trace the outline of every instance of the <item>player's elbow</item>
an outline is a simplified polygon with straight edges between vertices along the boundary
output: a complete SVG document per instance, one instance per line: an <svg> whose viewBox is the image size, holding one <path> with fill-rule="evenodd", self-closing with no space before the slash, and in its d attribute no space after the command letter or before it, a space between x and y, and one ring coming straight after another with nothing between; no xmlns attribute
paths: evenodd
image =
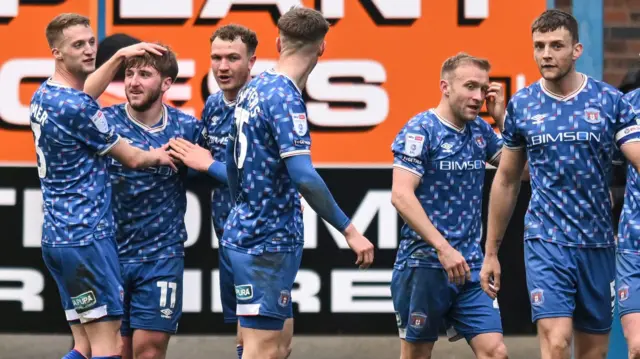
<svg viewBox="0 0 640 359"><path fill-rule="evenodd" d="M405 190L400 188L394 188L396 187L392 188L391 198L391 202L398 212L402 213L402 212L406 206L407 200L408 199L410 194Z"/></svg>

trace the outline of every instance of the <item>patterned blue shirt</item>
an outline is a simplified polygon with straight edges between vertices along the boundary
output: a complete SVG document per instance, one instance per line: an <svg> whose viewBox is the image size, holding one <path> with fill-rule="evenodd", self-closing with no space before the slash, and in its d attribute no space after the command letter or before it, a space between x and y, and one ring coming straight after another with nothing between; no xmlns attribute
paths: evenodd
<svg viewBox="0 0 640 359"><path fill-rule="evenodd" d="M307 122L307 111L300 91L292 80L285 76L271 71L265 71L253 79L239 94L236 106L235 118L230 137L234 144L235 162L238 169L238 197L226 223L222 242L223 246L253 254L265 251L292 251L303 243L303 223L299 196L284 163L285 158L297 155L309 155L311 143Z"/></svg>
<svg viewBox="0 0 640 359"><path fill-rule="evenodd" d="M188 238L184 221L186 205L185 173L178 174L168 166L152 167L142 170L129 169L112 159L108 165L113 189L114 213L117 225L117 239L120 261L127 263L150 261L184 255L184 241ZM191 142L198 142L202 130L201 121L170 106L163 106L162 117L157 125L150 127L134 119L129 112L126 103L102 109L111 125L113 125L119 135L133 146L145 150L151 147L158 148L165 144L172 138L181 137Z"/></svg>
<svg viewBox="0 0 640 359"><path fill-rule="evenodd" d="M464 128L458 128L439 116L434 110L429 110L414 117L404 126L397 136L392 146L394 157L394 167L408 171L421 178L415 194L433 225L452 247L461 253L471 268L480 268L483 256L480 244L482 232L482 204L486 162L495 164L501 152L502 141L487 122L479 118L465 124ZM400 269L404 266L442 268L434 248L425 241L406 222L401 229L401 240L396 259L395 267Z"/></svg>
<svg viewBox="0 0 640 359"><path fill-rule="evenodd" d="M44 219L42 237L42 246L81 246L89 244L95 239L113 237L115 229L111 206L111 186L109 182L107 167L108 158L102 157L120 140L114 129L109 125L95 100L83 92L48 80L42 84L34 94L30 104L30 122L35 141L38 168L44 204Z"/></svg>
<svg viewBox="0 0 640 359"><path fill-rule="evenodd" d="M570 95L563 97L550 93L539 81L517 92L508 104L503 135L506 147L526 150L530 170L532 194L528 210L525 217L525 239L536 238L566 246L583 247L609 247L614 245L611 206L608 181L611 173L612 157L615 146L619 146L628 141L640 138L640 132L635 120L635 112L620 91L609 85L583 75L584 80L580 88Z"/></svg>

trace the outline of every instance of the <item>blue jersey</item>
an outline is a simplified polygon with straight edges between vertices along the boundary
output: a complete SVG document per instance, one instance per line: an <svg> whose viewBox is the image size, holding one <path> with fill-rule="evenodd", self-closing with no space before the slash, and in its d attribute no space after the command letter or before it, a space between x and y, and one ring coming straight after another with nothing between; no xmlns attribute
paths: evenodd
<svg viewBox="0 0 640 359"><path fill-rule="evenodd" d="M30 124L34 134L39 174L44 204L44 219L42 237L42 246L80 246L89 244L95 239L114 235L115 229L111 206L111 189L107 168L107 158L102 157L120 140L114 129L109 125L95 100L81 91L48 80L40 86L33 96L30 105Z"/></svg>
<svg viewBox="0 0 640 359"><path fill-rule="evenodd" d="M186 209L186 191L183 181L186 177L177 173L167 166L149 168L142 170L133 170L125 167L114 159L109 162L109 170L113 189L114 213L117 225L117 239L120 262L128 263L149 261L184 255L184 241L188 238L184 220ZM102 109L110 124L114 125L119 135L133 146L147 151L150 147L159 148L173 138L181 137L196 143L202 130L200 121L172 107L164 105L161 118L157 125L150 127L134 119L127 110L127 105L121 104Z"/></svg>
<svg viewBox="0 0 640 359"><path fill-rule="evenodd" d="M478 117L473 121L466 123L464 128L458 128L439 116L434 110L429 110L414 117L404 126L397 136L392 146L394 157L394 167L401 168L410 172L421 178L415 193L431 222L450 245L461 253L471 268L480 268L483 257L480 244L482 232L482 204L486 162L494 163L501 151L502 141L487 122ZM435 249L419 236L406 222L401 229L401 240L396 259L396 266L416 266L441 268Z"/></svg>
<svg viewBox="0 0 640 359"><path fill-rule="evenodd" d="M209 96L206 102L202 115L202 121L204 130L200 145L210 150L215 161L226 163L226 147L231 129L234 121L235 102L230 102L225 99L222 90ZM214 181L211 201L213 228L219 239L223 232L225 222L231 210L232 204L231 197L227 183L223 183L218 181Z"/></svg>
<svg viewBox="0 0 640 359"><path fill-rule="evenodd" d="M308 130L306 109L301 92L292 80L285 76L271 71L266 71L255 77L239 94L236 106L235 118L230 137L234 144L234 158L238 171L238 197L226 223L221 245L250 253L261 253L265 251L292 251L303 244L303 223L299 196L285 165L284 159L291 156L310 154L311 141Z"/></svg>
<svg viewBox="0 0 640 359"><path fill-rule="evenodd" d="M614 147L627 141L640 138L640 126L636 125L635 113L629 103L618 90L609 85L583 75L584 79L581 87L567 97L561 97L550 92L539 81L517 92L508 104L503 135L506 148L526 150L530 170L532 194L528 210L525 217L525 239L537 238L566 246L589 247L614 247L609 181Z"/></svg>
<svg viewBox="0 0 640 359"><path fill-rule="evenodd" d="M627 163L627 171L624 203L621 215L618 236L618 250L622 252L640 254L640 177L637 171L633 165ZM637 89L625 95L625 99L629 101L636 109L640 109L640 89ZM615 159L620 162L624 162L624 156L619 152L617 152L618 158Z"/></svg>

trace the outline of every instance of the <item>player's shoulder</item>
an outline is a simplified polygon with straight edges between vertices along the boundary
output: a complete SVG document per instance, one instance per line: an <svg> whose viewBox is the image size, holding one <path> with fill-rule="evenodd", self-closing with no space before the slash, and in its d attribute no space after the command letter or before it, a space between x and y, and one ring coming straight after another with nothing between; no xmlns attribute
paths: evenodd
<svg viewBox="0 0 640 359"><path fill-rule="evenodd" d="M640 88L637 88L623 95L623 96L629 103L635 107L640 107Z"/></svg>
<svg viewBox="0 0 640 359"><path fill-rule="evenodd" d="M126 117L126 110L125 108L126 104L124 103L120 103L122 104L118 104L105 107L101 108L101 110L107 118L112 119L120 119Z"/></svg>
<svg viewBox="0 0 640 359"><path fill-rule="evenodd" d="M434 109L430 109L416 114L407 121L403 127L402 132L414 132L418 131L424 133L429 132L436 128L438 123L440 122L436 113L432 110Z"/></svg>
<svg viewBox="0 0 640 359"><path fill-rule="evenodd" d="M530 102L532 98L536 98L540 97L543 90L540 81L535 81L535 82L516 91L509 101L510 105L515 108L520 107L519 105L525 105Z"/></svg>
<svg viewBox="0 0 640 359"><path fill-rule="evenodd" d="M583 75L586 76L586 87L588 91L596 93L602 93L600 94L616 97L622 97L623 93L619 89L612 85L603 81L599 80L587 75Z"/></svg>
<svg viewBox="0 0 640 359"><path fill-rule="evenodd" d="M54 82L50 79L42 84L38 91L41 93L41 103L44 104L55 107L62 107L65 111L59 112L69 115L75 115L84 108L91 106L99 107L96 101L89 95L81 91L65 85Z"/></svg>
<svg viewBox="0 0 640 359"><path fill-rule="evenodd" d="M175 107L168 104L163 104L167 112L168 118L172 121L176 121L179 123L193 123L194 121L198 121L198 119L191 115L186 113L183 111Z"/></svg>
<svg viewBox="0 0 640 359"><path fill-rule="evenodd" d="M257 76L253 80L260 95L268 100L276 101L285 100L289 101L293 99L298 99L302 98L302 93L292 79L283 74L275 72L273 69L268 69Z"/></svg>
<svg viewBox="0 0 640 359"><path fill-rule="evenodd" d="M222 90L218 90L208 96L205 102L205 109L209 109L209 111L210 111L221 104L222 102L223 96L223 92Z"/></svg>

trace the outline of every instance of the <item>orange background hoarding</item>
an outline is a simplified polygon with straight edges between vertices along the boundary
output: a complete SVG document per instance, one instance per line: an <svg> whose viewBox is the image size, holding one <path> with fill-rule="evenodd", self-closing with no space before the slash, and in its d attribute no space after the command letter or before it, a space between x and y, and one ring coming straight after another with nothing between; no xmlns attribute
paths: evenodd
<svg viewBox="0 0 640 359"><path fill-rule="evenodd" d="M306 93L312 132L312 155L315 163L326 165L387 165L391 162L390 145L397 132L408 119L417 113L437 105L440 95L438 84L440 66L447 57L461 51L490 59L493 68L490 75L509 85L509 94L537 79L538 75L532 56L530 24L545 8L545 0L521 2L506 0L448 1L355 1L301 1L306 6L317 6L333 24L327 38L326 52L310 77ZM44 35L45 24L60 12L74 11L90 16L97 32L97 19L104 19L106 34L125 33L145 41L160 41L169 45L177 52L181 67L181 78L165 99L200 117L205 96L216 88L209 75L209 38L218 26L230 23L241 23L255 30L259 38L255 73L270 67L277 58L275 43L277 32L275 20L294 0L273 1L274 5L266 5L269 1L196 0L183 2L164 0L102 0L105 12L101 13L94 1L68 0L55 5L20 5L18 17L0 23L0 35L3 50L0 54L0 93L15 92L18 86L5 80L16 60L51 60ZM13 109L6 110L7 100L0 102L0 162L33 162L35 158L32 136L26 119ZM38 84L24 80L19 89L19 100L24 107ZM110 91L118 96L120 89L111 86ZM35 64L23 63L33 69ZM231 3L245 3L238 7Z"/></svg>

